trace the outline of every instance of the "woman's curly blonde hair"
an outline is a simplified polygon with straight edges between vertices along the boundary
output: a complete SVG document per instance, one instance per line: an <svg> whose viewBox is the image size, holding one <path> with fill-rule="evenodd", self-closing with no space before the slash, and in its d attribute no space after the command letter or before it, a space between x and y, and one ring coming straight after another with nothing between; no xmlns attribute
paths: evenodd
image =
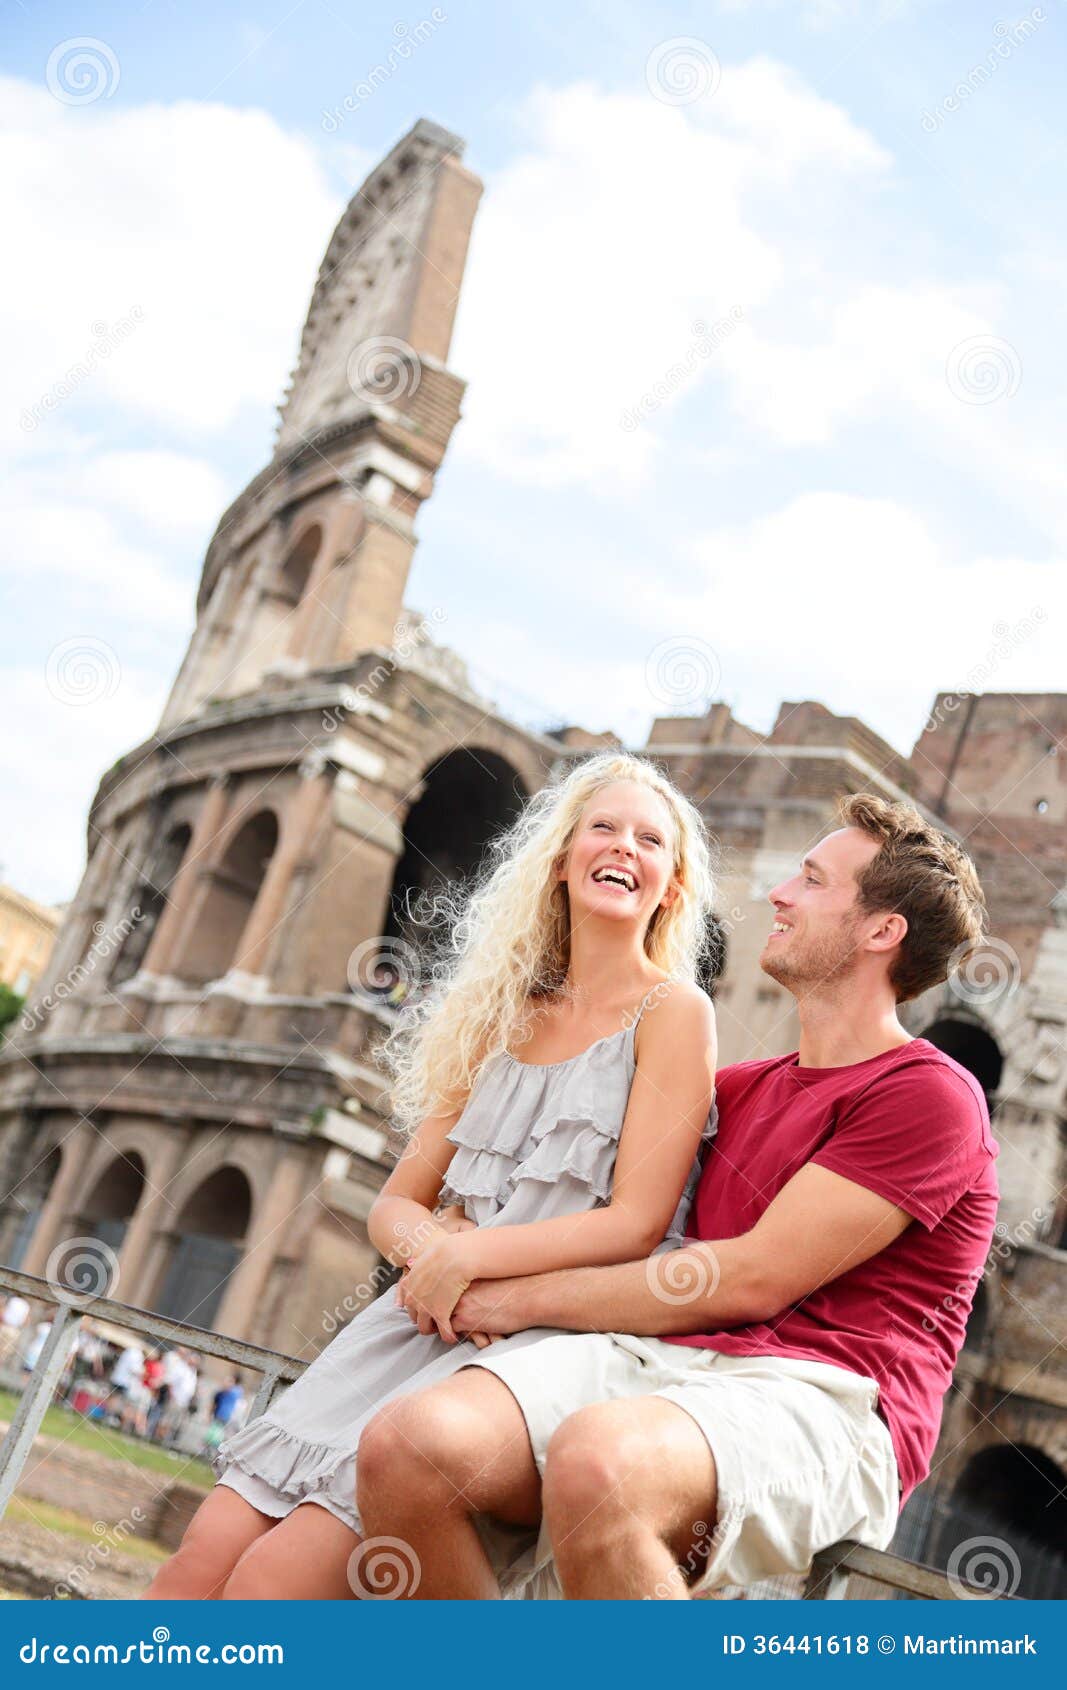
<svg viewBox="0 0 1067 1690"><path fill-rule="evenodd" d="M391 1100L395 1124L409 1132L430 1114L447 1114L463 1106L481 1067L491 1057L530 1037L530 1001L562 995L571 958L568 886L557 879L556 868L567 856L585 805L603 787L623 781L640 783L662 798L674 822L674 874L680 893L670 905L654 910L643 938L648 960L674 979L695 980L707 947L714 888L709 837L698 811L653 762L631 753L608 751L579 762L564 778L533 795L512 825L491 844L489 864L472 889L438 890L422 921L444 936L430 965L431 989L406 1011L380 1051L393 1077Z"/></svg>

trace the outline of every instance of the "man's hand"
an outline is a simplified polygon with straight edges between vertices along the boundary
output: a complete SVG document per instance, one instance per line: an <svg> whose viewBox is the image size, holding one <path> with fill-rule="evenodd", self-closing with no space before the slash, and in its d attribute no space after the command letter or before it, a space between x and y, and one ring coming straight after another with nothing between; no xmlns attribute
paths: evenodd
<svg viewBox="0 0 1067 1690"><path fill-rule="evenodd" d="M544 1276L534 1275L525 1277L474 1280L463 1293L452 1311L451 1322L454 1332L464 1335L479 1332L499 1336L508 1335L524 1330L537 1323L532 1316L535 1290Z"/></svg>

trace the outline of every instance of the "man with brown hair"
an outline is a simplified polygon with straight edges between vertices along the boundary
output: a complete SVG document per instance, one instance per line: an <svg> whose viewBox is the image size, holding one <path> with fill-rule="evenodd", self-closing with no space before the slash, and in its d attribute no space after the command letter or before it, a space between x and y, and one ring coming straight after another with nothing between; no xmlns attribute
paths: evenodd
<svg viewBox="0 0 1067 1690"><path fill-rule="evenodd" d="M361 1435L359 1504L367 1538L403 1538L420 1559L419 1597L498 1595L488 1516L542 1530L534 1558L544 1595L557 1574L567 1597L675 1597L806 1568L815 1552L846 1536L884 1549L906 1496L927 1475L942 1406L993 1233L998 1195L988 1117L982 1090L966 1070L900 1024L896 1008L938 982L983 934L986 908L973 864L911 806L862 795L843 801L839 827L811 849L796 874L770 892L775 918L759 963L795 996L802 1033L796 1053L729 1065L718 1076L719 1132L700 1181L683 1248L638 1262L473 1284L452 1315L456 1330L504 1334L541 1326L565 1329L525 1348L491 1347L472 1354L479 1390L466 1368L448 1382L388 1405Z"/></svg>

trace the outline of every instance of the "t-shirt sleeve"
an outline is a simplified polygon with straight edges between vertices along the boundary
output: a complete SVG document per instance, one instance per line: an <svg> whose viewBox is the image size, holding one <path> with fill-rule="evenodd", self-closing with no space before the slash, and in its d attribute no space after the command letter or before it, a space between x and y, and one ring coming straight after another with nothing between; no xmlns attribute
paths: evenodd
<svg viewBox="0 0 1067 1690"><path fill-rule="evenodd" d="M843 1108L830 1137L809 1160L878 1194L930 1229L937 1225L957 1200L977 1178L986 1158L995 1153L983 1108L965 1080L946 1067L926 1062L903 1065Z"/></svg>

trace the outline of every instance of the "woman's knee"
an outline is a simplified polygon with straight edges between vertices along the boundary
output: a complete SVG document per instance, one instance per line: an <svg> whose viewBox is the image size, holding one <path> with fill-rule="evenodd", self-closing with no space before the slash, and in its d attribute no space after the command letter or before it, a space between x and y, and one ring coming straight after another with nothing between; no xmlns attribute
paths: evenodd
<svg viewBox="0 0 1067 1690"><path fill-rule="evenodd" d="M459 1494L475 1455L475 1427L460 1403L445 1397L437 1398L431 1390L391 1403L369 1422L360 1435L357 1456L357 1489L360 1499L388 1500L392 1506L422 1506L429 1495L445 1504Z"/></svg>

